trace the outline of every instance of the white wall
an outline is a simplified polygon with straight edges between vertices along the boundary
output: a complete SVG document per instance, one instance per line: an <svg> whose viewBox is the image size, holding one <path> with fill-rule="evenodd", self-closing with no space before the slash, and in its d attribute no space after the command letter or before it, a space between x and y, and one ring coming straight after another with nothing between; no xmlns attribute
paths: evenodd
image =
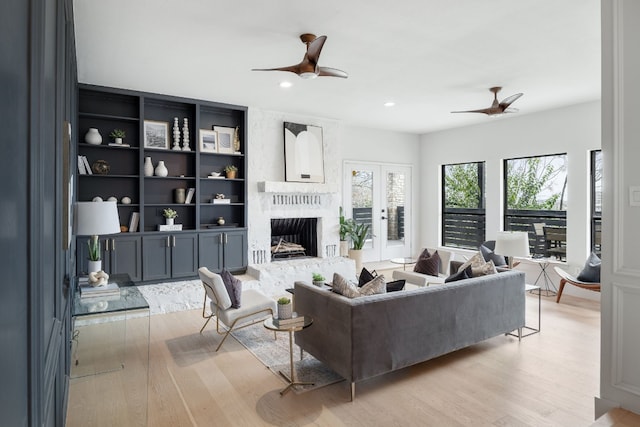
<svg viewBox="0 0 640 427"><path fill-rule="evenodd" d="M600 148L600 101L595 101L533 114L509 116L495 119L487 117L487 123L423 135L421 139L421 164L423 188L420 209L422 216L420 240L423 246L436 247L441 241L441 164L485 161L486 185L486 240L492 240L503 227L502 160L508 158L561 153L568 154L568 176L567 191L568 195L567 226L568 249L567 256L568 270L573 273L582 267L590 251L590 158L589 151ZM567 289L566 292L588 297L598 296L590 292L578 289ZM530 273L536 273L535 267Z"/></svg>

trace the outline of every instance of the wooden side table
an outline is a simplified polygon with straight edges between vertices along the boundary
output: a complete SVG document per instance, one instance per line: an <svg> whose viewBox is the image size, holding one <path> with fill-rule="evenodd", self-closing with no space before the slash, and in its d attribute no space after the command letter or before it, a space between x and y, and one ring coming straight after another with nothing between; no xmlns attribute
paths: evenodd
<svg viewBox="0 0 640 427"><path fill-rule="evenodd" d="M273 318L271 317L265 320L263 324L265 328L277 332L289 332L289 338L290 368L290 376L279 370L280 375L286 379L289 384L284 389L279 392L281 396L290 390L294 385L312 385L315 383L309 382L302 382L297 380L293 359L293 332L300 331L308 327L313 323L313 319L309 316L297 316L302 319L302 322L291 325L283 325L275 324Z"/></svg>

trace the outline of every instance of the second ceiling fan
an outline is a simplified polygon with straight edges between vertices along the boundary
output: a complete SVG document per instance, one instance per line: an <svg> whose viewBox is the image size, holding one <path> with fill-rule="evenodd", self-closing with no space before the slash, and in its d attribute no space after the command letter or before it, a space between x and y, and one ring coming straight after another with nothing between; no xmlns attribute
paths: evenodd
<svg viewBox="0 0 640 427"><path fill-rule="evenodd" d="M309 79L315 78L319 76L326 76L347 78L348 74L344 71L332 68L319 66L318 62L320 54L327 37L323 36L317 37L313 34L305 33L300 36L301 41L306 44L307 48L304 58L299 64L277 68L263 69L253 69L253 71L283 71L292 72L298 75L302 78Z"/></svg>
<svg viewBox="0 0 640 427"><path fill-rule="evenodd" d="M523 95L523 93L518 93L510 96L506 98L501 101L498 101L497 96L498 92L503 88L499 87L492 87L489 89L494 95L494 99L492 104L490 107L479 109L474 110L458 111L452 111L452 113L482 113L491 116L495 115L499 115L507 113L513 113L518 112L518 109L509 106Z"/></svg>

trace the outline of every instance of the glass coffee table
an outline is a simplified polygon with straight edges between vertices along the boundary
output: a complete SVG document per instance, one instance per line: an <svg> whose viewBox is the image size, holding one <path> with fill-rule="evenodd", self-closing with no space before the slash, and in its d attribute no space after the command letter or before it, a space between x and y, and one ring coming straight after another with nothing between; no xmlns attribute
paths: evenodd
<svg viewBox="0 0 640 427"><path fill-rule="evenodd" d="M394 258L390 259L391 262L395 264L399 264L403 265L403 271L406 271L406 267L407 265L411 265L416 263L416 259L415 259L408 257L405 257L401 258Z"/></svg>
<svg viewBox="0 0 640 427"><path fill-rule="evenodd" d="M289 384L284 389L279 392L281 396L290 390L294 385L312 385L315 383L309 382L302 382L297 380L293 358L293 333L304 329L308 327L313 323L313 319L309 316L298 316L298 319L301 319L299 323L289 324L280 324L274 323L275 319L271 317L265 320L263 324L265 328L277 332L289 332L290 371L290 376L279 370L280 375L286 379Z"/></svg>

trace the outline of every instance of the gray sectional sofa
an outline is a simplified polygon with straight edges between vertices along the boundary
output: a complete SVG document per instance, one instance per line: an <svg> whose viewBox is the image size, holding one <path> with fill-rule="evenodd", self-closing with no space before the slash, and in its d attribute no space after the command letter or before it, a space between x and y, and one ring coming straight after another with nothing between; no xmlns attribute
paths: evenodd
<svg viewBox="0 0 640 427"><path fill-rule="evenodd" d="M351 383L351 399L355 397L355 382L419 363L474 344L495 336L521 329L525 324L525 276L523 272L511 271L444 284L350 299L329 290L303 282L295 282L295 308L298 313L313 316L313 325L295 334L295 342L304 350L324 363Z"/></svg>

